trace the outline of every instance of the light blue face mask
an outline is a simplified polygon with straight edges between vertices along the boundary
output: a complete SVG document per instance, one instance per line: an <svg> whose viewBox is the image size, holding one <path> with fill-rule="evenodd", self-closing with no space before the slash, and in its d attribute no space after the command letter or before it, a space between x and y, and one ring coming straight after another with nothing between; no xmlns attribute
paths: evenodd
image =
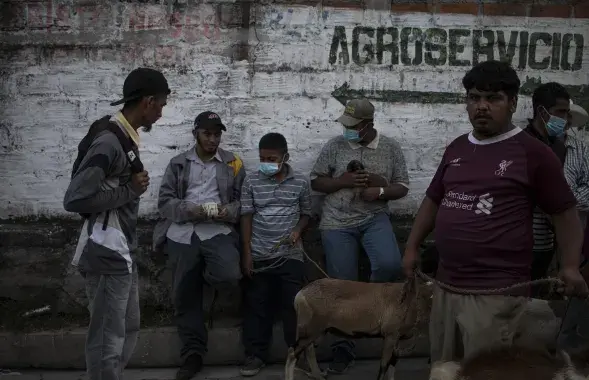
<svg viewBox="0 0 589 380"><path fill-rule="evenodd" d="M359 135L359 131L352 129L344 128L343 135L344 139L345 139L352 142L357 142L361 140L360 136Z"/></svg>
<svg viewBox="0 0 589 380"><path fill-rule="evenodd" d="M272 176L276 174L280 171L280 165L277 163L269 163L263 162L259 164L259 171L263 174L267 176Z"/></svg>
<svg viewBox="0 0 589 380"><path fill-rule="evenodd" d="M343 136L345 140L352 142L358 142L362 140L362 138L360 135L361 132L371 124L367 124L359 130L351 129L344 127Z"/></svg>
<svg viewBox="0 0 589 380"><path fill-rule="evenodd" d="M547 130L548 136L555 137L559 138L564 136L566 124L567 124L567 120L550 114L545 110L550 116L549 119L545 124Z"/></svg>

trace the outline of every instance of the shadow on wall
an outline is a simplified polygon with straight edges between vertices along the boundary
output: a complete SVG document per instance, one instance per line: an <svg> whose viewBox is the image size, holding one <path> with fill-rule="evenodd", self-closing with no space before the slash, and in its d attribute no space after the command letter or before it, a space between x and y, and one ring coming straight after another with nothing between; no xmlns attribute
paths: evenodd
<svg viewBox="0 0 589 380"><path fill-rule="evenodd" d="M0 224L0 329L6 330L27 331L54 329L87 325L87 313L83 279L70 264L80 228L78 222L55 221L42 224ZM172 324L170 298L171 273L151 252L152 223L138 226L139 244L137 261L140 278L140 290L142 309L143 326L163 326ZM241 314L241 290L237 288L220 293L212 316L214 321L223 320L239 321ZM317 225L318 221L314 218L303 237L304 247L309 256L324 269L325 265L320 234ZM411 219L392 215L391 220L402 252L411 224ZM424 272L433 274L437 265L437 253L424 244L425 253L423 264ZM368 281L370 274L370 264L364 253L359 256L359 273L361 281ZM324 277L312 262L306 262L308 281ZM212 292L208 289L204 299L206 313Z"/></svg>

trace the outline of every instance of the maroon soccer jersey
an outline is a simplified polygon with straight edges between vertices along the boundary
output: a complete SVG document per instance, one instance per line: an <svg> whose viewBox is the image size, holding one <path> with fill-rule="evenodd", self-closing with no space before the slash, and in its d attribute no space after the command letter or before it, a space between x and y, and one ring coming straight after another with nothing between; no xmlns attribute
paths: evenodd
<svg viewBox="0 0 589 380"><path fill-rule="evenodd" d="M562 165L549 147L518 128L501 135L480 142L471 134L460 136L449 145L426 193L429 198L439 205L435 228L435 239L439 255L438 280L458 287L483 289L502 287L529 280L533 246L532 225L532 211L536 204L548 214L556 214L575 206L576 200L564 177Z"/></svg>

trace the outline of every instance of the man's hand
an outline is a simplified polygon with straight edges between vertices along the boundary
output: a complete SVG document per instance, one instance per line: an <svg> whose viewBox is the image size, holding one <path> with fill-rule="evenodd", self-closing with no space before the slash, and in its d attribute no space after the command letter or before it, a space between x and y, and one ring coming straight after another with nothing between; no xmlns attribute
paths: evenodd
<svg viewBox="0 0 589 380"><path fill-rule="evenodd" d="M212 217L212 219L222 221L228 216L228 212L227 208L221 205L218 205L218 211L217 215Z"/></svg>
<svg viewBox="0 0 589 380"><path fill-rule="evenodd" d="M408 247L405 250L403 257L403 267L404 273L406 277L411 278L414 276L414 272L417 266L419 259L419 254L418 250Z"/></svg>
<svg viewBox="0 0 589 380"><path fill-rule="evenodd" d="M343 188L347 188L366 187L368 182L368 174L364 170L360 170L355 172L346 172L338 178L342 187Z"/></svg>
<svg viewBox="0 0 589 380"><path fill-rule="evenodd" d="M201 205L191 204L189 207L188 211L191 218L191 220L198 221L206 220L208 217L207 213Z"/></svg>
<svg viewBox="0 0 589 380"><path fill-rule="evenodd" d="M367 172L368 178L368 186L373 187L387 187L388 183L387 179L380 175Z"/></svg>
<svg viewBox="0 0 589 380"><path fill-rule="evenodd" d="M133 191L134 192L139 195L143 194L147 189L149 185L149 178L147 170L142 172L133 174L131 179L131 183L130 186Z"/></svg>
<svg viewBox="0 0 589 380"><path fill-rule="evenodd" d="M244 277L251 278L252 276L253 262L251 252L244 250L244 251L241 257L241 267L242 273Z"/></svg>
<svg viewBox="0 0 589 380"><path fill-rule="evenodd" d="M380 189L380 187L371 187L364 189L362 192L362 199L369 202L374 201L379 199Z"/></svg>
<svg viewBox="0 0 589 380"><path fill-rule="evenodd" d="M296 229L294 229L291 233L288 239L289 239L289 241L293 246L298 243L299 240L300 242L301 236L301 232Z"/></svg>
<svg viewBox="0 0 589 380"><path fill-rule="evenodd" d="M563 268L559 274L559 278L563 281L565 285L564 292L566 295L579 297L580 298L587 298L589 295L589 291L587 285L580 272L578 268Z"/></svg>

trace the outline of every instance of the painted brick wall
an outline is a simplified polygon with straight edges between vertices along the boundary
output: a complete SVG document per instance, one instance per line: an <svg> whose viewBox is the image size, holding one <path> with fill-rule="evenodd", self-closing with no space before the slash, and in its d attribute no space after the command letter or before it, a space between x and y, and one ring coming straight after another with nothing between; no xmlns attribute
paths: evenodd
<svg viewBox="0 0 589 380"><path fill-rule="evenodd" d="M2 1L0 7L0 219L23 217L66 217L62 203L77 145L94 119L114 111L108 104L120 96L125 75L136 66L155 66L165 71L173 90L163 117L150 134L143 134L142 157L150 172L153 184L141 202L141 214L153 215L160 177L169 159L192 144L190 125L196 114L209 109L219 113L229 128L222 145L240 154L251 171L256 163L258 139L267 131L281 131L289 141L294 167L307 173L323 143L342 131L334 121L347 98L363 94L373 100L377 110L377 129L401 142L411 175L411 195L391 206L399 213L414 212L448 142L470 129L462 101L461 78L472 64L490 58L511 60L524 84L515 121L522 126L531 111L529 95L538 83L555 80L567 85L577 100L589 108L589 1L523 1L517 4L485 1L385 1L381 0L267 1L152 1L76 0Z"/></svg>

